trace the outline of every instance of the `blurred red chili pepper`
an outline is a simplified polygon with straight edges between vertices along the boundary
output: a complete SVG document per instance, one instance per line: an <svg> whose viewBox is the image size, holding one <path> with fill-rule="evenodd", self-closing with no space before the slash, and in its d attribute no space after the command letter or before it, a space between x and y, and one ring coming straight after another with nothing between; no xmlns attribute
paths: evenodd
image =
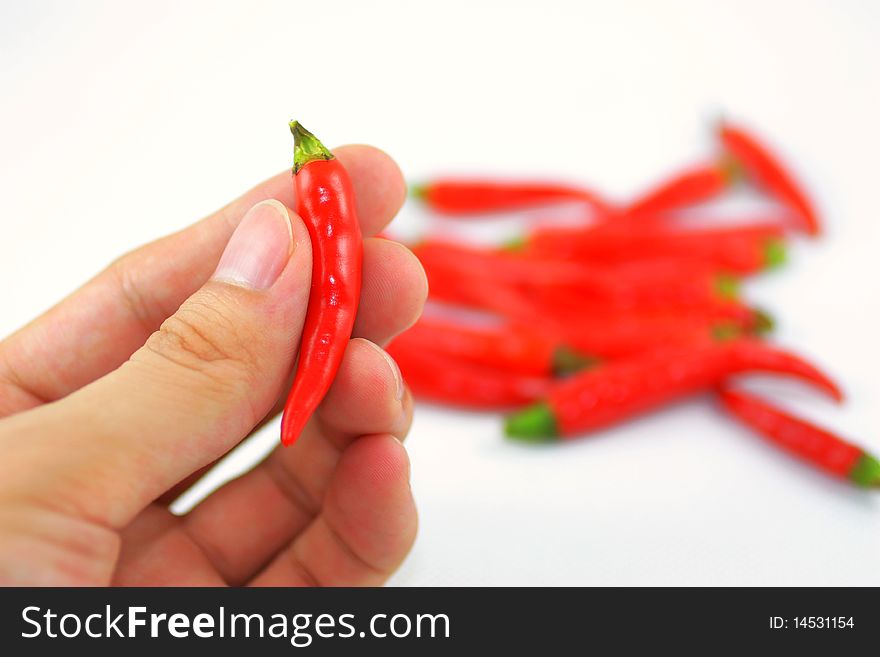
<svg viewBox="0 0 880 657"><path fill-rule="evenodd" d="M502 284L516 284L541 296L553 298L562 305L580 304L586 300L622 308L677 306L684 305L710 305L735 298L738 288L736 279L727 274L719 273L712 265L698 260L666 257L615 263L598 266L576 261L562 262L545 256L531 257L520 253L459 245L446 242L426 241L412 248L430 277L457 280L467 287L476 276Z"/></svg>
<svg viewBox="0 0 880 657"><path fill-rule="evenodd" d="M806 194L789 171L773 153L753 135L741 128L722 121L719 130L719 138L725 150L734 163L740 167L748 179L758 184L796 214L806 232L816 236L820 231L820 225L815 209Z"/></svg>
<svg viewBox="0 0 880 657"><path fill-rule="evenodd" d="M564 262L554 258L524 258L518 251L472 246L437 240L427 240L410 247L425 268L444 272L448 275L470 279L477 276L501 282L555 285L560 284L602 285L607 283L609 276L603 269L572 262Z"/></svg>
<svg viewBox="0 0 880 657"><path fill-rule="evenodd" d="M361 286L362 241L352 184L342 164L309 132L295 121L289 125L294 137L294 183L296 188L297 212L304 220L311 240L313 261L310 293L295 376L284 409L281 426L281 437L283 445L290 445L297 439L309 418L325 395L335 376L350 338L358 306Z"/></svg>
<svg viewBox="0 0 880 657"><path fill-rule="evenodd" d="M744 226L704 229L655 229L640 231L588 231L563 227L535 227L525 241L525 250L539 257L554 257L587 261L595 264L621 262L657 258L674 258L699 261L711 265L719 270L739 274L750 274L779 264L784 258L784 230L778 222L764 222Z"/></svg>
<svg viewBox="0 0 880 657"><path fill-rule="evenodd" d="M772 326L770 317L735 300L719 296L711 301L709 292L678 300L674 295L675 286L659 287L655 299L650 299L645 289L629 300L606 295L588 297L565 288L530 288L524 285L495 281L480 276L425 263L432 299L491 312L515 322L529 326L553 339L594 357L615 358L669 344L694 343L714 335L731 337L744 333L764 333Z"/></svg>
<svg viewBox="0 0 880 657"><path fill-rule="evenodd" d="M423 263L432 299L465 307L489 311L508 318L515 319L533 316L534 306L521 288L513 284L500 284L495 281L475 275L465 278L457 272Z"/></svg>
<svg viewBox="0 0 880 657"><path fill-rule="evenodd" d="M544 317L534 323L544 331L583 353L587 353L604 360L615 360L675 345L701 345L710 340L729 340L751 333L759 333L758 327L766 326L763 314L751 320L751 326L735 320L698 312L664 311L610 312L606 311L592 314L588 310L582 314L571 313L554 317Z"/></svg>
<svg viewBox="0 0 880 657"><path fill-rule="evenodd" d="M615 359L669 345L699 344L708 339L724 340L747 335L762 335L772 329L773 321L769 315L739 303L720 304L690 308L644 308L629 310L598 304L560 305L540 303L547 300L528 299L517 290L505 288L487 288L484 284L468 287L456 283L448 287L436 286L432 289L432 298L493 312L502 317L528 325L556 342L597 359ZM479 298L474 292L486 292Z"/></svg>
<svg viewBox="0 0 880 657"><path fill-rule="evenodd" d="M625 325L642 326L642 334L663 334L662 327L679 325L683 327L694 326L702 332L718 333L715 329L721 329L721 333L731 337L735 334L748 334L763 335L772 330L774 323L772 316L764 311L747 305L740 301L732 301L690 306L645 307L632 309L596 304L585 304L579 305L580 312L570 310L561 312L556 315L559 320L577 326L593 326L594 330L603 326L617 327L621 322ZM582 318L579 323L577 317Z"/></svg>
<svg viewBox="0 0 880 657"><path fill-rule="evenodd" d="M755 340L741 339L726 343L705 343L701 346L688 345L660 349L578 374L553 384L545 400L507 418L506 431L510 437L527 441L543 441L569 437L609 425L691 394L716 386L730 376L746 372L773 372L797 377L815 386L835 399L842 399L842 394L834 382L805 360Z"/></svg>
<svg viewBox="0 0 880 657"><path fill-rule="evenodd" d="M463 407L489 410L515 408L536 400L546 393L550 379L516 374L471 363L453 360L446 356L432 353L420 348L399 343L395 340L388 347L387 351L396 361L404 378L415 396L427 400Z"/></svg>
<svg viewBox="0 0 880 657"><path fill-rule="evenodd" d="M394 344L401 349L421 350L503 371L524 375L546 377L571 373L585 368L595 363L595 359L577 352L544 333L533 330L523 325L510 322L485 326L469 325L459 322L423 316L416 324L394 340Z"/></svg>
<svg viewBox="0 0 880 657"><path fill-rule="evenodd" d="M775 444L833 475L864 487L880 487L880 461L863 450L828 431L783 411L753 395L724 386L719 392L719 397L725 410Z"/></svg>
<svg viewBox="0 0 880 657"><path fill-rule="evenodd" d="M757 328L766 328L752 309L736 300L738 285L736 278L716 272L699 261L652 260L610 265L603 269L574 263L559 263L518 258L505 254L467 247L454 247L439 243L428 243L415 249L427 274L432 297L443 301L491 311L525 324L544 325L547 320L565 321L572 327L587 327L615 336L614 323L599 324L596 319L610 315L618 317L627 310L636 320L641 313L694 310L706 320L699 327L707 334L711 327L708 322L731 323L747 332ZM689 323L667 313L676 336L688 330ZM633 331L630 342L637 339L637 332ZM655 343L647 336L648 344ZM648 329L640 332L648 336Z"/></svg>
<svg viewBox="0 0 880 657"><path fill-rule="evenodd" d="M667 267L665 263L657 262L655 267L643 266L641 262L634 267L612 265L607 268L603 279L598 279L591 285L564 283L553 285L528 285L524 286L546 306L555 304L576 307L584 314L589 314L592 309L605 309L617 312L625 310L659 310L677 308L703 308L709 313L728 316L740 316L741 304L737 302L739 281L736 277L721 273L696 261L682 261L679 267Z"/></svg>
<svg viewBox="0 0 880 657"><path fill-rule="evenodd" d="M451 216L474 215L526 209L549 204L570 201L583 202L599 215L606 215L609 209L608 204L595 193L580 187L549 182L484 180L464 178L445 178L411 187L411 194L422 201L434 211Z"/></svg>
<svg viewBox="0 0 880 657"><path fill-rule="evenodd" d="M625 213L629 215L656 215L698 204L719 196L727 187L729 180L729 172L717 163L711 163L688 169L673 176L647 192L637 199L626 208Z"/></svg>

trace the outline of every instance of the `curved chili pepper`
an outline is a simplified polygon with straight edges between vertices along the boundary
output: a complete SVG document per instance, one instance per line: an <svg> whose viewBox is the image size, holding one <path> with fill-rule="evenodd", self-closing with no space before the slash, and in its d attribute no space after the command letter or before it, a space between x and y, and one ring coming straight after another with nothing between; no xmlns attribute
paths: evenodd
<svg viewBox="0 0 880 657"><path fill-rule="evenodd" d="M576 201L585 203L600 215L608 214L609 205L596 194L583 188L569 185L540 182L516 181L479 180L460 178L448 178L435 180L411 187L411 194L422 201L435 212L451 216L474 215L526 209L566 201Z"/></svg>
<svg viewBox="0 0 880 657"><path fill-rule="evenodd" d="M738 340L728 343L706 343L699 347L691 345L662 349L581 373L553 384L547 396L543 401L507 418L505 428L508 436L525 441L544 441L570 437L604 427L686 396L714 387L732 375L747 372L767 372L791 375L813 385L835 399L842 399L842 394L836 384L816 368L799 357L754 340Z"/></svg>
<svg viewBox="0 0 880 657"><path fill-rule="evenodd" d="M290 445L298 438L305 424L325 395L335 376L350 338L359 302L362 270L362 240L351 181L342 164L310 133L294 120L289 126L294 137L294 182L296 189L296 210L305 222L311 240L313 261L310 293L300 347L296 374L284 408L281 426L281 437L283 445Z"/></svg>
<svg viewBox="0 0 880 657"><path fill-rule="evenodd" d="M722 121L719 130L719 137L724 148L736 164L740 166L746 176L774 196L795 214L801 221L806 232L816 236L820 231L820 224L815 210L810 200L791 174L775 155L753 135L738 127Z"/></svg>
<svg viewBox="0 0 880 657"><path fill-rule="evenodd" d="M534 331L523 325L510 322L488 326L477 326L430 317L423 315L413 326L395 339L393 344L402 349L431 352L452 358L515 374L544 377L568 374L594 365L596 360L567 347L545 333Z"/></svg>
<svg viewBox="0 0 880 657"><path fill-rule="evenodd" d="M725 410L775 444L833 475L864 487L880 487L880 461L859 447L848 442L828 431L783 411L753 395L724 386L719 392L719 397Z"/></svg>
<svg viewBox="0 0 880 657"><path fill-rule="evenodd" d="M695 229L656 229L640 231L587 230L564 227L538 227L533 229L526 239L525 250L538 256L564 258L599 263L625 262L653 258L674 258L699 261L711 265L719 270L740 274L748 274L781 264L784 260L784 230L778 222L767 222L729 228Z"/></svg>
<svg viewBox="0 0 880 657"><path fill-rule="evenodd" d="M715 163L711 163L686 170L670 178L637 199L626 208L625 213L629 215L656 215L698 204L716 197L727 188L729 181L729 173L726 168Z"/></svg>
<svg viewBox="0 0 880 657"><path fill-rule="evenodd" d="M396 361L404 378L415 396L427 400L462 407L489 410L519 407L541 398L547 390L550 379L515 374L470 363L454 361L447 357L401 344L395 340L388 347L387 351Z"/></svg>

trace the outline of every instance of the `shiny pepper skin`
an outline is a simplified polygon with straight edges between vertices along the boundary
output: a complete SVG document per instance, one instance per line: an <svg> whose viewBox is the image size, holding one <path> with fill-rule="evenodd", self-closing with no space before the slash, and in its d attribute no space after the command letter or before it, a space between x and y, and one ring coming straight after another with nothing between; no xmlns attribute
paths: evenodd
<svg viewBox="0 0 880 657"><path fill-rule="evenodd" d="M325 395L335 376L350 339L359 302L362 271L362 240L352 184L343 166L312 135L293 123L291 127L301 149L295 152L296 211L305 222L311 240L313 261L310 295L303 330L296 373L283 413L281 431L282 443L287 446L296 441L306 423Z"/></svg>
<svg viewBox="0 0 880 657"><path fill-rule="evenodd" d="M813 385L835 399L842 399L842 394L834 382L816 368L799 357L756 340L740 339L724 343L706 342L703 346L690 345L661 349L612 363L604 367L578 374L553 385L542 403L507 419L507 433L515 438L534 439L538 437L571 437L612 424L669 402L716 386L729 377L746 372L767 372L789 375Z"/></svg>

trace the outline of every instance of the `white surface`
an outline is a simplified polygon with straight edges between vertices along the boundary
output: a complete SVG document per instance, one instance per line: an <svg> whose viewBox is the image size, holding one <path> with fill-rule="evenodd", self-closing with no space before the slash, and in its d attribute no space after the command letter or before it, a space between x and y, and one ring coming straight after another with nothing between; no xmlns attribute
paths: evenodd
<svg viewBox="0 0 880 657"><path fill-rule="evenodd" d="M441 170L540 172L582 179L622 195L706 151L707 121L721 109L762 129L796 162L829 220L827 240L796 246L792 266L755 284L750 296L777 312L780 342L816 357L845 383L850 402L840 409L792 387L792 405L880 452L877 336L880 317L880 195L877 184L880 102L880 4L867 2L608 3L472 2L435 3L45 3L0 3L0 227L0 334L6 334L50 305L123 251L186 225L288 163L291 149L285 123L293 114L331 142L369 141L392 153L410 176ZM538 450L508 445L500 437L500 418L420 408L409 443L422 526L417 545L394 584L880 584L880 497L852 490L792 461L719 416L705 400L695 400L568 447Z"/></svg>

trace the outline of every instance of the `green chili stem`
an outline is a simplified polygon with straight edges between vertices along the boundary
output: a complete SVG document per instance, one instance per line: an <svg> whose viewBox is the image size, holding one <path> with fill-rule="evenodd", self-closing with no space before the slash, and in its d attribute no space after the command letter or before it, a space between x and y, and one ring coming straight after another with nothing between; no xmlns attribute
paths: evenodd
<svg viewBox="0 0 880 657"><path fill-rule="evenodd" d="M294 164L293 168L294 174L298 173L302 167L312 161L319 160L329 160L334 159L333 155L312 133L306 130L298 121L294 120L289 122L290 130L294 138Z"/></svg>
<svg viewBox="0 0 880 657"><path fill-rule="evenodd" d="M557 421L551 408L545 403L541 402L528 407L521 411L507 417L505 423L505 431L507 436L518 441L536 443L557 441L558 433Z"/></svg>
<svg viewBox="0 0 880 657"><path fill-rule="evenodd" d="M867 487L880 488L880 461L865 452L859 459L849 474L850 480L860 486Z"/></svg>

